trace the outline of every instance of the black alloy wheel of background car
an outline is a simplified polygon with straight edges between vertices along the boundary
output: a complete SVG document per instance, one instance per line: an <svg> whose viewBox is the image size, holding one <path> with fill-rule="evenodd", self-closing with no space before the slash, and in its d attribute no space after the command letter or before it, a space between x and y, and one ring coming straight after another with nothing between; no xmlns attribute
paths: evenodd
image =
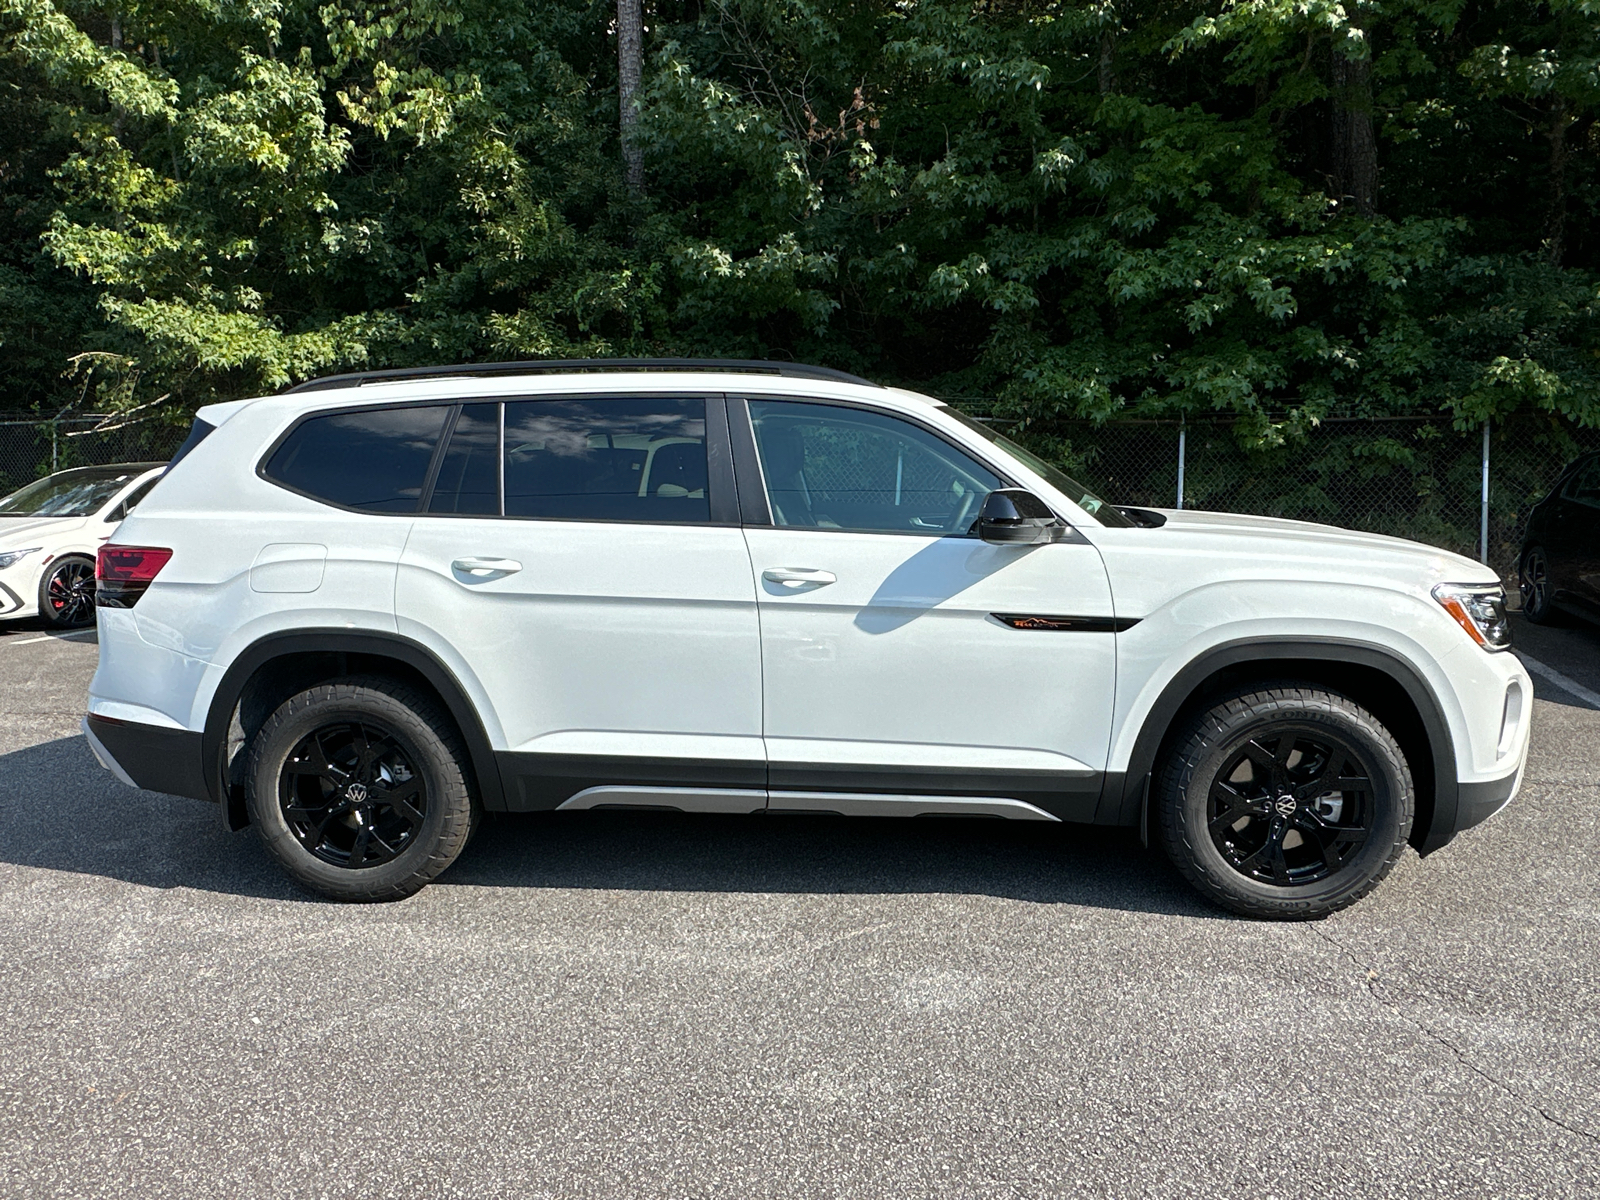
<svg viewBox="0 0 1600 1200"><path fill-rule="evenodd" d="M1530 622L1543 625L1567 613L1600 623L1600 452L1582 457L1567 467L1550 492L1531 509L1519 559L1519 587L1523 613Z"/></svg>
<svg viewBox="0 0 1600 1200"><path fill-rule="evenodd" d="M58 629L76 628L91 624L95 621L96 578L94 561L81 555L63 555L45 572L40 585L39 608L40 617L47 626Z"/></svg>

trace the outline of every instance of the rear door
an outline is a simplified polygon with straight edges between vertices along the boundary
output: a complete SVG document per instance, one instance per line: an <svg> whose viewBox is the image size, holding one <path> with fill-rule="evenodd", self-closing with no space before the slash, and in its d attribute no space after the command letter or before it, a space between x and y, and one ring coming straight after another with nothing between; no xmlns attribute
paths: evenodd
<svg viewBox="0 0 1600 1200"><path fill-rule="evenodd" d="M580 795L574 806L651 801L678 807L670 789L724 789L729 808L764 807L759 640L753 579L738 522L721 397L612 395L522 399L462 406L402 557L395 600L400 633L439 641L481 688L498 727L489 734L504 756L510 804L525 809L551 808Z"/></svg>

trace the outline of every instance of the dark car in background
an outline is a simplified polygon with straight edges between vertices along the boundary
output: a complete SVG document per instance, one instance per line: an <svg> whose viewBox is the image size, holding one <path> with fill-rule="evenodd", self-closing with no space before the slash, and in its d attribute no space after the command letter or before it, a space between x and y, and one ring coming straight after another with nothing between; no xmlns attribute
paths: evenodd
<svg viewBox="0 0 1600 1200"><path fill-rule="evenodd" d="M1549 494L1532 509L1519 560L1519 579L1523 612L1533 623L1547 623L1561 610L1600 623L1600 451L1583 456L1566 469Z"/></svg>

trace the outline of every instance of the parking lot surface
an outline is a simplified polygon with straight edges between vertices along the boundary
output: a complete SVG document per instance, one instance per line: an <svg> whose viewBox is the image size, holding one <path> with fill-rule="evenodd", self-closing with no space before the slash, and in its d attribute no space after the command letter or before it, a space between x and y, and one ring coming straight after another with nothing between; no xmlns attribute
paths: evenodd
<svg viewBox="0 0 1600 1200"><path fill-rule="evenodd" d="M225 834L213 806L125 789L95 764L77 729L96 652L91 635L64 639L23 628L0 636L0 1196L590 1197L1595 1196L1600 1178L1600 712L1539 676L1529 778L1512 808L1423 862L1410 853L1372 898L1320 924L1254 924L1206 907L1161 860L1122 832L965 822L570 815L492 819L443 880L403 904L343 908L299 892L267 858L253 833ZM1584 687L1600 689L1600 632L1518 628L1519 646Z"/></svg>

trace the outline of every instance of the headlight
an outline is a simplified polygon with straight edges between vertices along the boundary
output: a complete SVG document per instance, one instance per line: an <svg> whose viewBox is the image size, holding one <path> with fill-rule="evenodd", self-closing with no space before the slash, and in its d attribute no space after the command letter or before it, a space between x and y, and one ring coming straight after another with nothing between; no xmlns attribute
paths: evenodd
<svg viewBox="0 0 1600 1200"><path fill-rule="evenodd" d="M0 552L0 570L11 567L28 555L39 551L40 547L10 551Z"/></svg>
<svg viewBox="0 0 1600 1200"><path fill-rule="evenodd" d="M1432 589L1433 596L1477 644L1490 651L1507 650L1511 644L1511 632L1506 612L1504 587L1498 585L1440 584Z"/></svg>

